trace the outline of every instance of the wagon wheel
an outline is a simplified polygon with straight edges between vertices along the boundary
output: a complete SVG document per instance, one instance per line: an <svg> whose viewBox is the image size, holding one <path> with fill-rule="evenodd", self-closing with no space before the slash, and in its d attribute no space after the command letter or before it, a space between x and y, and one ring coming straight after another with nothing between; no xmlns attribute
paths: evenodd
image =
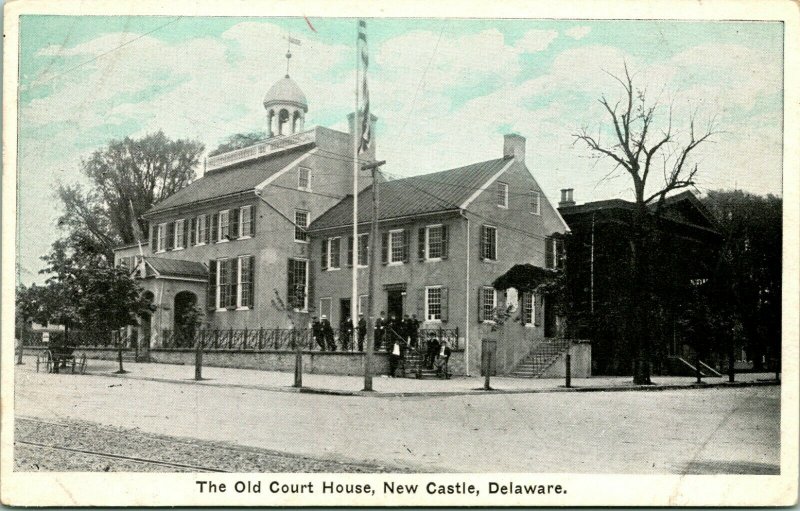
<svg viewBox="0 0 800 511"><path fill-rule="evenodd" d="M87 362L86 353L82 354L80 359L79 366L80 374L85 374L86 364L87 366Z"/></svg>
<svg viewBox="0 0 800 511"><path fill-rule="evenodd" d="M50 350L45 350L44 355L44 361L47 373L52 373L54 370L54 362L52 354Z"/></svg>

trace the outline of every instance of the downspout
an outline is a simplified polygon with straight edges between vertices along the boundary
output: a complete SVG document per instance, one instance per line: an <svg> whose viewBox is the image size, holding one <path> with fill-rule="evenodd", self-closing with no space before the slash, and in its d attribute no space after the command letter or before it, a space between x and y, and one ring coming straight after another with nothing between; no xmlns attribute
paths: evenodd
<svg viewBox="0 0 800 511"><path fill-rule="evenodd" d="M461 209L460 214L466 221L466 289L465 332L465 359L466 375L470 377L469 352L470 313L470 296L471 292L470 285L470 224L469 219L466 215L465 210Z"/></svg>

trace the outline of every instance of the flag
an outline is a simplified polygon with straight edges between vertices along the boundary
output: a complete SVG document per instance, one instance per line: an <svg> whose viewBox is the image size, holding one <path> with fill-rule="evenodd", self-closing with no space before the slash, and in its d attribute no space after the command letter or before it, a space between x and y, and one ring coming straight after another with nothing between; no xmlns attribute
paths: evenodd
<svg viewBox="0 0 800 511"><path fill-rule="evenodd" d="M301 41L298 39L294 38L290 36L285 37L285 38L289 43L290 44L301 45Z"/></svg>
<svg viewBox="0 0 800 511"><path fill-rule="evenodd" d="M361 119L361 137L358 150L360 154L369 150L372 135L371 130L369 102L369 95L367 81L367 73L369 61L366 34L366 23L363 19L358 21L358 37L357 41L359 48L359 56L363 67L361 83L361 103L360 107Z"/></svg>

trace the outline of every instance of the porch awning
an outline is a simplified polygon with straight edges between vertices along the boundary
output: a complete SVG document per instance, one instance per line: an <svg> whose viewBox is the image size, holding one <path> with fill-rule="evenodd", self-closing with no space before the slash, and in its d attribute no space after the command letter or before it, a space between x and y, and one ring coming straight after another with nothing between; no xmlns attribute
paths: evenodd
<svg viewBox="0 0 800 511"><path fill-rule="evenodd" d="M498 290L505 290L509 288L513 288L520 292L534 292L540 285L552 283L561 272L557 270L538 267L530 264L516 264L504 274L497 278L493 283L493 287Z"/></svg>

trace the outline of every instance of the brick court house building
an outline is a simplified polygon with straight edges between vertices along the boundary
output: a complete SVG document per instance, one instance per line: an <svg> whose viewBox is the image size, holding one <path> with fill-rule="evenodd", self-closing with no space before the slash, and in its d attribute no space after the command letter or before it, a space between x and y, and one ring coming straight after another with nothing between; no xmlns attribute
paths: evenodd
<svg viewBox="0 0 800 511"><path fill-rule="evenodd" d="M351 280L353 250L358 252L358 311L366 311L371 211L371 180L366 176L359 178L358 239L353 240L353 114L349 115L349 133L318 126L306 129L304 123L309 104L297 84L287 75L273 86L263 99L269 136L259 143L208 158L204 175L143 214L149 225L149 241L140 260L138 246L121 247L116 253L117 262L134 266L143 288L156 307L152 316L142 320L137 336L150 347L160 347L196 305L202 310L201 328L206 330L307 328L312 316L326 315L334 326L353 311ZM397 315L416 314L423 329L446 329L454 334L454 372L463 374L479 372L481 339L491 335L496 311L516 303L514 319L506 321L497 354L497 372L510 372L530 350L532 343L554 333L556 320L543 296L496 291L491 283L516 264L528 263L540 267L555 266L555 238L569 230L525 164L525 138L510 133L497 148L487 150L487 160L447 170L380 182L375 310ZM293 305L294 315L276 307L276 302ZM375 160L374 141L363 162Z"/></svg>

